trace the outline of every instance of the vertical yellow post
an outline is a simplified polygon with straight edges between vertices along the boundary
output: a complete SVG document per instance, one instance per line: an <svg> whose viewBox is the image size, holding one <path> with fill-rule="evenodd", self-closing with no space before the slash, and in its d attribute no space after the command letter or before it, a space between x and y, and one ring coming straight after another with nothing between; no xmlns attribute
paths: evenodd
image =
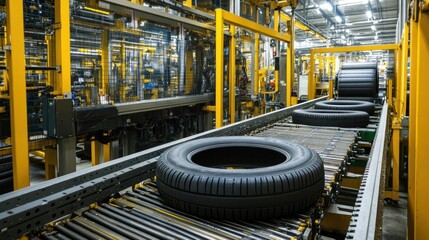
<svg viewBox="0 0 429 240"><path fill-rule="evenodd" d="M408 174L408 193L407 226L408 239L415 239L414 233L415 217L416 216L415 212L416 204L415 205L416 197L415 195L416 191L416 184L415 169L416 171L415 157L416 133L417 135L416 124L416 114L417 96L416 98L417 90L417 69L418 65L417 58L418 50L417 46L418 38L418 23L411 19L410 20L411 46L410 47L410 107L409 116L410 114L409 123L409 137Z"/></svg>
<svg viewBox="0 0 429 240"><path fill-rule="evenodd" d="M392 88L392 79L388 79L387 82L387 89L386 96L388 105L391 107L393 103Z"/></svg>
<svg viewBox="0 0 429 240"><path fill-rule="evenodd" d="M215 10L216 32L216 57L215 55L216 63L216 70L215 75L216 73L215 93L216 95L215 100L216 110L215 114L216 118L216 128L222 127L223 123L223 89L224 81L223 77L224 71L224 34L223 29L224 25L223 20L222 10L223 9L219 8Z"/></svg>
<svg viewBox="0 0 429 240"><path fill-rule="evenodd" d="M71 92L71 78L70 61L71 63L70 54L70 26L69 1L55 0L55 22L57 23L55 27L55 47L56 65L60 65L61 69L57 74L57 81L54 87L54 89L58 94L63 95L68 92Z"/></svg>
<svg viewBox="0 0 429 240"><path fill-rule="evenodd" d="M101 58L102 64L102 68L101 85L101 89L100 89L103 94L107 94L108 92L108 82L110 69L109 68L109 50L108 46L109 42L109 32L108 30L104 30L101 35L101 42L102 60Z"/></svg>
<svg viewBox="0 0 429 240"><path fill-rule="evenodd" d="M429 169L429 163L427 160L427 149L429 149L429 126L426 121L429 117L429 112L426 105L429 101L429 95L427 91L429 84L426 67L429 60L429 12L425 12L421 11L418 15L418 22L416 23L411 20L412 24L417 24L412 29L412 36L411 43L416 46L412 51L412 56L411 61L413 69L411 73L411 95L414 95L411 102L410 123L410 142L409 175L411 174L409 181L409 215L408 220L409 224L408 235L408 239L429 239L429 231L427 231L427 224L429 220L429 208L426 201L429 197L429 191L426 189L429 184L429 179L427 176L427 169Z"/></svg>
<svg viewBox="0 0 429 240"><path fill-rule="evenodd" d="M292 75L290 74L291 68L291 47L289 42L288 44L287 50L286 69L286 107L292 106L291 98L292 92Z"/></svg>
<svg viewBox="0 0 429 240"><path fill-rule="evenodd" d="M236 113L235 106L235 100L236 70L236 61L235 63L236 55L236 49L235 30L235 26L230 25L230 29L231 37L230 43L229 54L229 107L230 119L230 123L234 123L235 121L235 111Z"/></svg>
<svg viewBox="0 0 429 240"><path fill-rule="evenodd" d="M333 87L334 89L333 79L329 79L329 84L328 95L328 99L332 99L333 98L333 94L334 90Z"/></svg>
<svg viewBox="0 0 429 240"><path fill-rule="evenodd" d="M279 32L280 24L280 11L276 11L275 9L274 14L274 30L277 32ZM278 92L279 86L279 69L275 69L274 74L275 88L274 92ZM278 57L278 61L280 61L280 57L281 55L280 51L276 51L277 57ZM277 45L277 50L280 50L280 46ZM277 44L280 44L280 41L277 41ZM274 95L273 98L271 99L274 99Z"/></svg>
<svg viewBox="0 0 429 240"><path fill-rule="evenodd" d="M315 98L315 89L314 72L314 67L315 63L314 62L315 60L314 55L314 51L312 50L310 50L310 69L308 75L308 99L311 100Z"/></svg>
<svg viewBox="0 0 429 240"><path fill-rule="evenodd" d="M100 143L95 140L91 140L91 158L92 166L96 166L96 165L100 164L100 155L102 154L102 150L100 146Z"/></svg>
<svg viewBox="0 0 429 240"><path fill-rule="evenodd" d="M121 44L120 50L121 58L121 80L117 82L120 84L120 102L124 102L126 101L125 97L126 79L126 55L125 40L125 38Z"/></svg>
<svg viewBox="0 0 429 240"><path fill-rule="evenodd" d="M7 26L8 32L6 44L10 46L10 50L6 51L6 55L8 70L11 119L11 136L13 163L13 173L14 189L18 189L29 186L30 182L29 177L30 173L29 168L28 145L27 107L26 102L25 57L23 11L23 1L7 0L6 5Z"/></svg>
<svg viewBox="0 0 429 240"><path fill-rule="evenodd" d="M254 95L258 95L260 91L259 86L259 35L258 33L254 33L254 38L255 36L254 43L254 79Z"/></svg>
<svg viewBox="0 0 429 240"><path fill-rule="evenodd" d="M408 70L407 72L408 66L408 53L409 31L409 27L407 23L406 23L404 27L404 33L402 46L401 69L401 73L402 75L400 76L401 80L401 84L399 87L398 85L400 94L398 97L400 102L399 109L399 113L401 117L405 115L406 111L407 91L407 80Z"/></svg>
<svg viewBox="0 0 429 240"><path fill-rule="evenodd" d="M47 49L47 66L54 66L55 64L55 54L54 47L55 49L54 39L52 35L46 35L45 38ZM54 86L55 72L51 71L49 71L47 77L47 85L52 87Z"/></svg>

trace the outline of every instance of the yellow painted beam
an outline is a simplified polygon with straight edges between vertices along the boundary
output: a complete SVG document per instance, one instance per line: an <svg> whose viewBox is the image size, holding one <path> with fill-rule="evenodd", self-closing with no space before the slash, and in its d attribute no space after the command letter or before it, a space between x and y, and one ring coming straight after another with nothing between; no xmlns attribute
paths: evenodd
<svg viewBox="0 0 429 240"><path fill-rule="evenodd" d="M415 239L414 236L415 215L416 203L416 180L415 173L416 169L415 158L416 152L415 148L416 142L416 133L417 135L416 125L417 85L417 70L418 64L417 60L418 50L417 46L418 40L418 23L411 19L410 20L411 45L410 48L410 105L409 116L410 114L409 123L409 136L408 175L408 190L407 229L407 237L411 240Z"/></svg>
<svg viewBox="0 0 429 240"><path fill-rule="evenodd" d="M402 45L401 68L401 74L400 78L401 78L400 84L402 84L398 86L399 91L399 95L396 97L399 97L399 111L398 113L400 117L405 116L406 112L407 91L408 63L408 54L409 46L408 48L409 36L409 27L407 23L406 23L404 27L404 33Z"/></svg>
<svg viewBox="0 0 429 240"><path fill-rule="evenodd" d="M54 90L61 95L63 95L68 92L71 92L71 82L70 75L71 77L70 60L70 16L69 1L55 0L55 21L56 23L54 28L55 30L55 45L56 65L61 67L61 71L57 72L56 84L54 84Z"/></svg>
<svg viewBox="0 0 429 240"><path fill-rule="evenodd" d="M333 99L334 86L333 82L335 81L333 79L329 79L329 84L328 95L328 99Z"/></svg>
<svg viewBox="0 0 429 240"><path fill-rule="evenodd" d="M310 52L310 69L308 75L308 100L311 100L315 98L315 94L316 84L314 77L314 72L315 62L314 64L315 59L314 54L315 54L314 49L311 49Z"/></svg>
<svg viewBox="0 0 429 240"><path fill-rule="evenodd" d="M269 37L273 38L280 41L290 42L291 38L290 34L286 33L281 33L277 32L274 30L251 21L228 12L221 9L216 9L217 12L217 10L222 11L222 14L224 22L227 23L234 25L238 27L246 29L263 35Z"/></svg>
<svg viewBox="0 0 429 240"><path fill-rule="evenodd" d="M429 197L429 192L427 187L429 184L429 179L427 176L427 169L429 169L429 161L427 161L427 149L429 149L429 126L427 122L429 115L427 104L429 101L429 94L426 93L429 88L429 83L427 75L427 64L429 61L429 13L421 11L417 16L417 22L411 21L411 30L412 34L411 43L415 47L411 49L412 56L411 61L412 65L411 78L411 90L410 95L413 96L411 100L410 122L409 165L409 199L408 203L409 209L408 224L408 239L429 239L429 232L426 225L429 221L429 206L426 201Z"/></svg>
<svg viewBox="0 0 429 240"><path fill-rule="evenodd" d="M260 34L256 33L254 35L255 38L254 43L254 72L253 76L254 90L254 95L258 95L260 91L259 87L259 51L260 53L259 35Z"/></svg>
<svg viewBox="0 0 429 240"><path fill-rule="evenodd" d="M108 50L109 42L109 32L108 30L104 30L101 35L101 57L102 67L101 86L98 87L100 87L102 94L108 94L108 84L110 68L109 67L109 48Z"/></svg>
<svg viewBox="0 0 429 240"><path fill-rule="evenodd" d="M348 52L371 51L374 50L395 50L398 48L398 44L383 44L381 45L374 45L354 46L341 47L323 48L316 48L310 50L313 51L314 54L318 53L329 53Z"/></svg>
<svg viewBox="0 0 429 240"><path fill-rule="evenodd" d="M288 46L286 52L287 50L286 63L286 107L292 106L291 96L292 94L292 75L287 73L290 71L291 71L291 50L290 46ZM290 43L287 44L290 45Z"/></svg>
<svg viewBox="0 0 429 240"><path fill-rule="evenodd" d="M7 26L8 32L6 44L10 46L10 50L6 51L6 55L8 70L11 117L11 136L13 163L13 178L15 190L26 187L30 185L29 155L28 144L28 137L26 93L25 56L23 12L23 1L7 0L6 5Z"/></svg>
<svg viewBox="0 0 429 240"><path fill-rule="evenodd" d="M230 119L230 123L235 123L236 113L235 104L236 104L235 100L235 96L236 74L236 40L234 34L235 36L235 26L230 26L230 30L231 36L229 52L229 107Z"/></svg>
<svg viewBox="0 0 429 240"><path fill-rule="evenodd" d="M223 14L227 12L219 8L215 10L216 34L216 45L215 52L216 66L215 75L216 73L215 94L216 96L215 99L216 110L215 115L216 123L215 125L217 129L223 126L223 90L224 58L224 34L223 30L224 24L224 19Z"/></svg>

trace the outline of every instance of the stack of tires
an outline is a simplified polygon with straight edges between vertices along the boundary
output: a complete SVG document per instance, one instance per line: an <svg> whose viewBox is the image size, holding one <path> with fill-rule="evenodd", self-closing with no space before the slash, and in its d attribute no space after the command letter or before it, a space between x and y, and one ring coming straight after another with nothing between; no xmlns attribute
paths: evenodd
<svg viewBox="0 0 429 240"><path fill-rule="evenodd" d="M372 63L344 63L336 78L336 88L338 95L338 100L357 100L368 101L372 102L378 97L379 81L377 63L376 62Z"/></svg>
<svg viewBox="0 0 429 240"><path fill-rule="evenodd" d="M9 192L13 191L13 173L12 160L12 156L8 155L6 156L0 156L0 195Z"/></svg>
<svg viewBox="0 0 429 240"><path fill-rule="evenodd" d="M292 114L293 123L316 126L323 126L342 127L346 128L351 127L366 127L369 123L369 116L373 114L375 110L375 104L366 101L344 100L335 100L331 101L327 101L317 102L315 105L315 109L303 109L295 110Z"/></svg>

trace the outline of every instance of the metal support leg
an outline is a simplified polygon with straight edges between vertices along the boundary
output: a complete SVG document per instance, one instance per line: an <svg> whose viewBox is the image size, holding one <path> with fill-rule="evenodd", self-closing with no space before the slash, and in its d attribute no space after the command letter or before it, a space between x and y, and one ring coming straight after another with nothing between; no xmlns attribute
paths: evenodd
<svg viewBox="0 0 429 240"><path fill-rule="evenodd" d="M120 157L119 154L119 140L115 140L117 141L113 141L109 144L110 148L110 159L108 160L113 160L118 158Z"/></svg>
<svg viewBox="0 0 429 240"><path fill-rule="evenodd" d="M137 131L134 129L127 129L126 134L125 133L122 137L123 151L123 156L129 155L135 153L136 151L135 144L136 146Z"/></svg>
<svg viewBox="0 0 429 240"><path fill-rule="evenodd" d="M236 102L235 99L236 69L236 64L235 60L236 56L235 52L236 50L235 30L235 26L230 26L230 30L232 37L231 36L229 55L229 107L230 119L230 123L235 123L236 111L235 106Z"/></svg>
<svg viewBox="0 0 429 240"><path fill-rule="evenodd" d="M28 144L27 110L26 97L25 64L24 32L23 13L23 1L9 0L6 2L7 30L7 44L11 48L6 53L7 65L9 68L8 73L11 116L11 126L13 166L13 178L15 190L26 187L30 185L30 178Z"/></svg>
<svg viewBox="0 0 429 240"><path fill-rule="evenodd" d="M58 156L58 176L67 175L65 174L71 173L76 171L76 138L74 137L68 137L70 138L66 138L60 139L59 138L57 146Z"/></svg>

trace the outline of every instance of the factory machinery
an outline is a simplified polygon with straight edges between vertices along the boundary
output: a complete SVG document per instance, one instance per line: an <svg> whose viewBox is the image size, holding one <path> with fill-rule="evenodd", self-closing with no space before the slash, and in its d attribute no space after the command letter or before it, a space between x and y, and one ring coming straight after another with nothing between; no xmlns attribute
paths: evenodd
<svg viewBox="0 0 429 240"><path fill-rule="evenodd" d="M287 44L290 40L290 33L278 34L286 31L286 22L280 22L280 8L286 6L265 4L250 7L249 3L243 2L236 6L236 14L241 16L239 23L246 21L244 25L233 24L234 20L224 10L222 21L232 27L224 33L222 46L216 46L214 9L218 7L231 10L230 4L214 4L210 1L199 1L198 8L193 8L171 1L104 1L74 0L65 2L57 0L23 0L25 63L17 65L25 65L25 86L13 89L26 90L20 99L27 99L18 106L11 106L11 100L18 94L12 94L6 74L12 63L4 61L0 70L0 122L0 156L8 165L7 183L3 184L5 191L12 190L12 178L20 186L28 186L27 160L15 160L23 164L13 178L11 165L13 148L18 152L28 152L45 160L47 180L75 171L76 149L80 158L91 158L94 165L170 141L212 129L216 113L216 127L232 123L278 109L292 104L286 93L285 82L292 77L286 73ZM26 133L20 134L25 128L13 128L11 108L22 109L27 108L26 114L28 129ZM1 46L6 50L9 43L5 42L10 32L6 20L7 1L1 1ZM17 139L21 135L28 142L28 146ZM246 19L256 19L260 24L254 29L254 22ZM11 144L12 134L20 144ZM223 49L219 54L215 54L215 49ZM6 56L7 51L1 51L2 56ZM287 91L291 97L292 86ZM215 104L215 92L219 95ZM214 83L223 82L221 87ZM215 76L223 78L216 81Z"/></svg>
<svg viewBox="0 0 429 240"><path fill-rule="evenodd" d="M320 98L223 127L198 134L137 153L103 164L45 182L35 186L17 191L0 197L1 207L0 219L2 223L1 238L16 238L24 235L29 238L40 239L227 239L312 239L322 236L339 236L360 239L371 239L378 234L380 229L379 221L384 181L383 172L387 148L389 114L387 104L379 105L368 126L360 129L329 127L320 127L292 124L290 117L293 110L312 107L314 103L327 98ZM325 171L325 188L317 204L306 210L284 218L262 221L247 221L204 219L180 212L164 205L158 194L155 175L155 164L160 154L168 148L194 139L238 135L268 137L290 140L310 147L317 151L323 160Z"/></svg>
<svg viewBox="0 0 429 240"><path fill-rule="evenodd" d="M379 99L376 111L371 117L369 126L361 128L316 127L293 124L290 117L293 110L308 108L327 97L317 98L314 59L326 53L377 50L407 53L408 39L404 37L402 47L391 45L348 47L331 49L314 49L310 50L309 101L293 106L293 76L287 68L294 69L289 45L293 40L293 27L281 22L281 5L239 8L240 18L219 8L214 15L169 1L144 1L146 5L121 0L71 1L64 6L60 1L24 1L26 74L27 115L29 126L30 151L43 150L47 178L59 177L37 185L0 196L0 238L85 239L313 239L323 236L372 239L380 235L381 202L385 196L398 200L399 181L394 180L392 190L383 195L385 167L390 167L390 159L395 158L393 166L394 179L399 179L399 153L387 157L387 147L390 143L391 125L401 126L405 113L406 71L398 72L406 63L405 57L396 65L397 81L388 80L387 99L370 96ZM155 164L160 154L172 146L195 139L217 136L260 136L290 140L313 148L323 159L325 170L325 188L317 204L306 210L284 218L262 221L241 221L197 218L165 206L157 191ZM7 127L10 121L9 96L1 96L1 155L8 159L13 151L8 141L15 130ZM75 172L76 143L90 145L94 167ZM70 20L70 49L65 48L62 26L68 26L63 16ZM19 171L14 171L15 187L28 187ZM393 129L393 143L399 145L401 128ZM14 168L22 170L25 162L14 156ZM3 73L2 94L10 92ZM70 62L65 61L59 52L70 52ZM252 19L272 28L260 26L246 19ZM60 9L71 14L54 15ZM3 36L14 29L4 27ZM228 7L211 5L206 8ZM330 98L335 94L329 87ZM4 174L13 174L9 168ZM390 109L394 108L393 121ZM14 134L16 140L23 136Z"/></svg>

